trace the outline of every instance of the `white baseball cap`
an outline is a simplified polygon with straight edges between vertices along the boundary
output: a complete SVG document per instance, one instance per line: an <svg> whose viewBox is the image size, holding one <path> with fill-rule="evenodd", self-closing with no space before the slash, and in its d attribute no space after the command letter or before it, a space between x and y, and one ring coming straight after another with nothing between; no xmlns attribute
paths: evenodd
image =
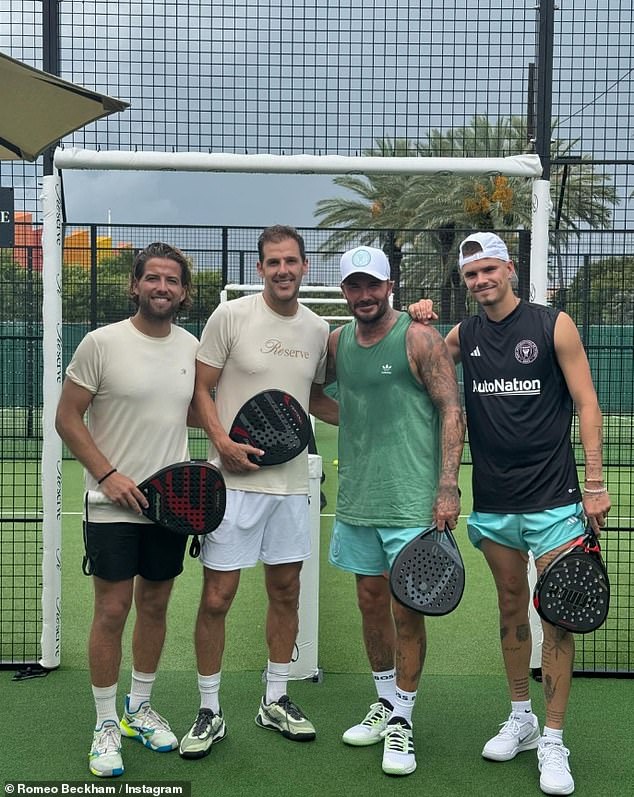
<svg viewBox="0 0 634 797"><path fill-rule="evenodd" d="M461 242L459 249L459 265L461 269L467 264L480 259L491 258L502 260L506 262L510 260L508 250L503 240L495 234L490 232L478 232L469 236ZM474 242L480 245L481 251L465 256L462 254L463 246L468 242Z"/></svg>
<svg viewBox="0 0 634 797"><path fill-rule="evenodd" d="M382 281L389 281L391 278L390 265L385 253L381 250L376 248L365 246L359 246L344 253L341 259L340 266L342 282L351 275L357 273L366 274Z"/></svg>

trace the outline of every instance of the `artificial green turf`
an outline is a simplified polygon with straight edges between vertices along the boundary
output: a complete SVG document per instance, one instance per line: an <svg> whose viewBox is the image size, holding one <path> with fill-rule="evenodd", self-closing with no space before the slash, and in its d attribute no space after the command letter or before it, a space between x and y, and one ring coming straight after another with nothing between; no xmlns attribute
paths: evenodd
<svg viewBox="0 0 634 797"><path fill-rule="evenodd" d="M327 549L335 504L336 476L336 431L319 424L317 437L326 475L324 487L328 502L321 523L319 661L324 681L290 683L289 692L316 724L319 738L313 743L297 744L255 726L254 719L262 689L261 673L267 658L264 637L265 602L261 568L246 571L229 618L221 695L229 730L227 738L203 761L185 762L176 753L156 754L131 741L124 741L125 776L115 781L99 781L88 774L86 762L94 716L86 659L86 639L92 608L91 581L81 574L81 470L75 462L64 463L64 495L61 668L45 678L13 683L10 672L0 672L0 771L4 780L86 780L100 784L162 780L191 782L194 797L218 793L225 797L364 797L387 789L404 797L428 794L438 797L479 797L539 794L535 754L531 751L504 765L481 760L481 747L508 713L507 691L500 658L494 588L484 561L467 540L463 517L456 532L468 572L464 599L453 615L428 620L428 655L414 716L418 771L403 779L388 778L380 771L381 745L363 749L348 748L339 741L343 729L362 718L374 693L363 649L352 577L327 564ZM630 750L634 740L629 706L630 682L616 679L575 679L566 732L579 797L625 797L631 795L634 772ZM168 717L177 735L183 735L193 720L198 704L192 635L201 582L200 563L188 559L171 600L167 640L152 703ZM121 702L130 680L130 621L126 633L119 693ZM470 507L469 469L462 469L463 513ZM544 716L540 685L530 682L535 708Z"/></svg>
<svg viewBox="0 0 634 797"><path fill-rule="evenodd" d="M183 761L176 752L161 754L149 751L134 741L124 739L123 752L126 771L121 779L100 781L88 774L87 761L94 711L84 672L63 669L42 679L13 683L8 672L0 672L3 780L67 780L108 784L129 782L190 781L193 797L219 794L223 797L339 797L363 797L385 791L405 797L479 797L540 794L535 751L520 754L514 761L502 764L484 761L479 755L483 744L508 712L504 680L501 676L424 676L414 714L414 736L419 770L408 778L388 778L380 770L382 746L350 749L339 741L343 730L363 716L374 689L368 678L353 674L327 674L322 683L298 682L290 685L291 695L317 726L317 740L310 743L289 742L278 734L258 728L254 722L262 687L258 674L233 672L223 675L222 699L229 735L200 761ZM579 797L630 797L634 771L629 749L633 740L626 694L629 687L624 681L581 679L574 682L574 699L566 734ZM178 736L187 730L197 710L197 694L188 671L162 671L154 689L153 704L168 717ZM535 706L541 713L542 703L537 684L532 684Z"/></svg>

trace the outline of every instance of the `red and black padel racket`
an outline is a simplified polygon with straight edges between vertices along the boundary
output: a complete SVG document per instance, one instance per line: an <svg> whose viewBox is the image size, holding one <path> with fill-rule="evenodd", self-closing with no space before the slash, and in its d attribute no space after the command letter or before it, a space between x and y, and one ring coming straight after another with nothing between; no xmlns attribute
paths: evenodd
<svg viewBox="0 0 634 797"><path fill-rule="evenodd" d="M226 502L226 489L222 474L216 467L205 461L184 461L163 468L138 484L139 489L148 501L148 507L142 510L143 515L153 522L178 534L197 536L215 530L224 517ZM87 503L104 503L110 501L102 492L90 491L87 495Z"/></svg>

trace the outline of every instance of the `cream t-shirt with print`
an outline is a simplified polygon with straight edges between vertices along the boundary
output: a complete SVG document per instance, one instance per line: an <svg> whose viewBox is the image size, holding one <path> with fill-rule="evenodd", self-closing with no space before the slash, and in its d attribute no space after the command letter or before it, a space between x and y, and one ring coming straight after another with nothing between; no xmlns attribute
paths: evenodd
<svg viewBox="0 0 634 797"><path fill-rule="evenodd" d="M255 394L267 389L276 389L291 393L308 413L310 390L313 383L324 384L329 330L328 323L300 303L296 314L290 317L277 314L266 303L261 293L220 304L209 319L202 334L197 359L222 371L217 387L215 401L220 422L227 431L241 406ZM223 472L228 488L283 495L308 493L307 450L301 454L285 464L261 467L258 471L238 474ZM211 444L209 459L220 465L215 449Z"/></svg>

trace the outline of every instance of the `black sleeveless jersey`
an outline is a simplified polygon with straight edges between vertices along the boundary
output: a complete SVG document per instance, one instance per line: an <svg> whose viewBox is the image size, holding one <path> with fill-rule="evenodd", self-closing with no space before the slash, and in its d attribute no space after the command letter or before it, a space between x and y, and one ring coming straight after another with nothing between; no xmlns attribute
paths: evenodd
<svg viewBox="0 0 634 797"><path fill-rule="evenodd" d="M478 511L515 514L541 511L581 501L581 496L570 436L573 403L554 351L554 325L560 310L521 301L512 313L500 322L491 321L485 315L471 317L460 323L459 335L469 438L473 464L473 508Z"/></svg>

